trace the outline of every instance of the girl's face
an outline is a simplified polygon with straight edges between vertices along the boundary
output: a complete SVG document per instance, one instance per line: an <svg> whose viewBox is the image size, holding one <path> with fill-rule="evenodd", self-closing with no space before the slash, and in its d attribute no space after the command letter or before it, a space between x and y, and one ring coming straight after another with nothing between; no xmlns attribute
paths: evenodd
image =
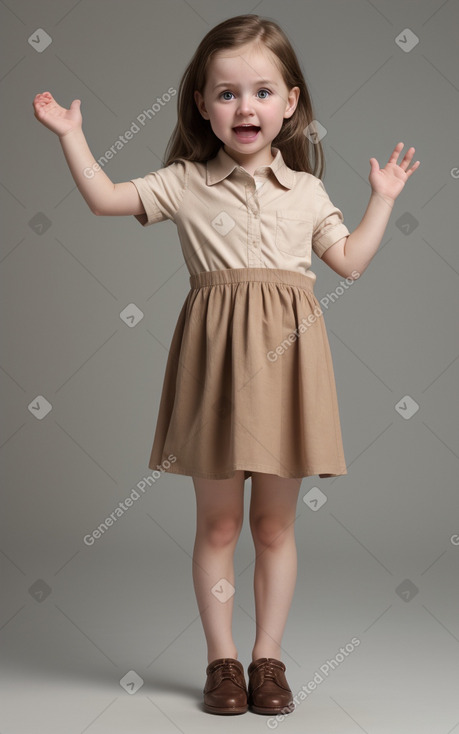
<svg viewBox="0 0 459 734"><path fill-rule="evenodd" d="M257 165L266 165L272 162L271 144L281 129L284 118L289 118L295 111L299 95L299 87L288 89L270 51L249 44L238 49L219 51L212 59L208 71L204 94L195 91L195 101L202 116L209 121L215 135L223 142L225 151L242 165L256 160Z"/></svg>

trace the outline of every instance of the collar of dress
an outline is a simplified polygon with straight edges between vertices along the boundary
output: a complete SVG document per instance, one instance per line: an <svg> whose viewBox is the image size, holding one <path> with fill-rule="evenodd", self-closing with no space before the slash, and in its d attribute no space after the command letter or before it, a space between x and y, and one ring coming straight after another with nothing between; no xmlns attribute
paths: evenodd
<svg viewBox="0 0 459 734"><path fill-rule="evenodd" d="M226 153L222 145L216 156L207 162L207 175L206 179L207 185L212 185L219 182L230 175L235 168L240 168L239 163ZM289 189L293 187L294 179L294 171L286 165L279 148L271 147L272 153L275 156L270 165L258 167L257 171L261 172L268 177L270 168L281 185Z"/></svg>

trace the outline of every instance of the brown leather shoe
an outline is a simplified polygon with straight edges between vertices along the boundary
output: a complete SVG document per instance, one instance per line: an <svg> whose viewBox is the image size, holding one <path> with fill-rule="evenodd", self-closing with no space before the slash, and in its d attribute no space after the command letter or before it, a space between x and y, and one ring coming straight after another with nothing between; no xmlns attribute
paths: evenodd
<svg viewBox="0 0 459 734"><path fill-rule="evenodd" d="M249 681L248 686L248 702L252 712L264 714L290 713L295 707L291 690L285 676L286 667L282 661L272 658L260 658L251 662L248 668Z"/></svg>
<svg viewBox="0 0 459 734"><path fill-rule="evenodd" d="M244 668L239 660L232 658L219 658L209 663L206 669L207 679L203 690L204 696L204 710L209 713L220 714L237 714L244 713L248 710L246 681L244 675Z"/></svg>

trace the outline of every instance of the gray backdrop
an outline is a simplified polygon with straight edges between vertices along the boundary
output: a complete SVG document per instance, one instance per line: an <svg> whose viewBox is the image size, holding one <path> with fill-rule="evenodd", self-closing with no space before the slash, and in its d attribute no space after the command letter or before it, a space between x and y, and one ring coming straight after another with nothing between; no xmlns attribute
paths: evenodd
<svg viewBox="0 0 459 734"><path fill-rule="evenodd" d="M329 0L248 3L201 0L63 1L1 0L3 118L1 192L3 232L1 269L3 314L1 381L4 406L1 439L2 502L0 655L4 665L0 733L192 732L213 727L324 733L446 734L459 732L457 685L459 671L458 332L458 280L457 217L459 188L457 1ZM212 26L231 15L254 12L279 20L298 53L320 122L325 128L326 188L351 232L360 223L369 199L370 156L383 167L397 141L414 147L421 164L398 198L378 252L364 275L326 309L325 320L333 356L348 475L333 479L303 478L295 523L300 571L281 652L298 709L285 721L254 715L215 718L200 710L207 650L192 585L191 560L195 529L195 498L191 477L168 474L147 485L149 458L169 344L189 283L175 225L170 220L143 230L133 217L95 217L73 183L58 138L35 119L31 102L37 92L50 91L64 107L80 97L85 135L96 160L136 123L139 129L103 168L114 183L161 168L165 147L176 121L176 96L140 126L138 118L178 82L199 41ZM253 592L254 551L247 518L251 480L245 483L246 516L235 556L234 638L244 667L248 665L255 632ZM84 540L139 485L146 489L105 533L89 545ZM342 279L313 255L318 300L335 291ZM119 315L132 303L144 314L133 329Z"/></svg>

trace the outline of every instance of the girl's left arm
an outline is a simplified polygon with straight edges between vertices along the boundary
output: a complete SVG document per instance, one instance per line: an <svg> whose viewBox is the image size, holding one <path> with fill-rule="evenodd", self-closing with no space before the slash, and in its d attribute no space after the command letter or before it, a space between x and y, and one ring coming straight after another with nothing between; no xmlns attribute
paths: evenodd
<svg viewBox="0 0 459 734"><path fill-rule="evenodd" d="M341 274L345 274L349 277L356 277L350 274L357 272L357 278L365 271L377 251L390 217L395 200L402 190L407 180L420 165L419 160L407 171L414 154L415 148L409 148L401 163L396 163L404 144L401 142L396 145L385 167L380 170L378 162L375 158L370 158L371 170L369 177L372 190L366 211L358 227L347 237L326 250L322 258L328 265Z"/></svg>

